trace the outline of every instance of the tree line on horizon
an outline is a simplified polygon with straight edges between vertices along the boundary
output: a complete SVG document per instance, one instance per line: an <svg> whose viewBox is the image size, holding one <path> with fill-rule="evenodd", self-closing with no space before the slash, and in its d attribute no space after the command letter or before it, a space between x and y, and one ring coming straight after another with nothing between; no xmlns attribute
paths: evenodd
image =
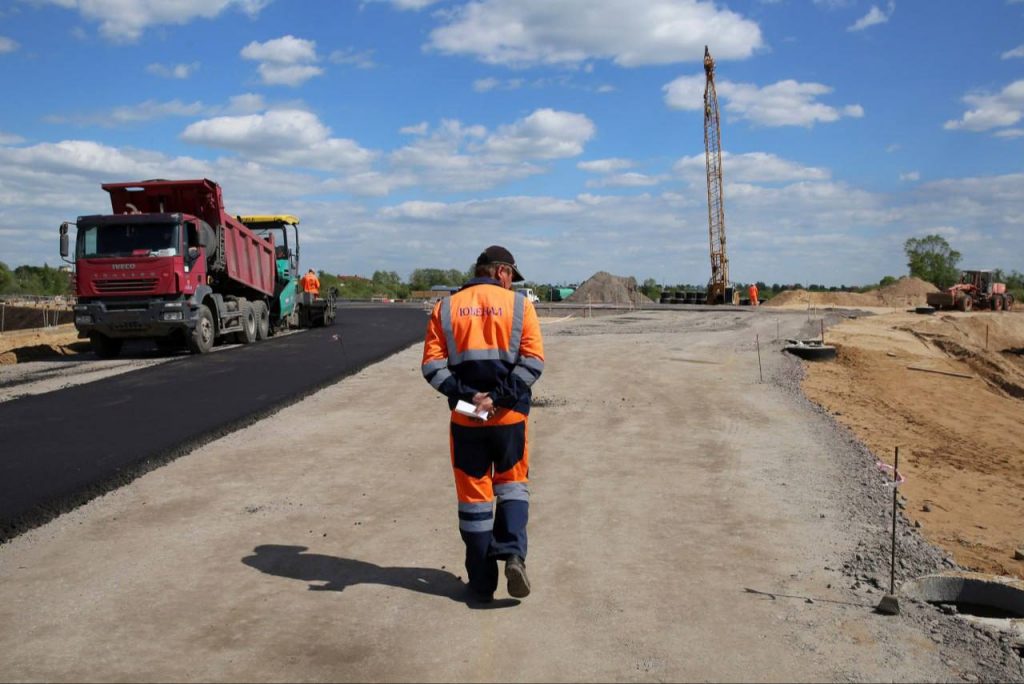
<svg viewBox="0 0 1024 684"><path fill-rule="evenodd" d="M320 269L321 290L325 292L334 287L342 299L369 299L376 297L407 300L414 291L426 291L437 285L459 287L473 277L473 266L466 269L416 268L405 281L396 271L376 270L370 278L332 274ZM941 235L928 235L921 238L910 238L904 243L909 275L931 283L942 290L959 281L961 255ZM46 265L40 266L23 265L12 269L0 261L0 295L26 295L49 296L74 294L68 271ZM898 282L897 276L885 275L877 284L829 286L818 284L756 282L760 299L767 300L783 291L803 289L815 292L866 292ZM658 301L662 291L703 291L706 285L681 283L675 284L658 283L655 278L647 278L638 285L639 291L652 300ZM1017 301L1024 301L1024 274L1016 270L1006 271L996 268L994 274L996 282L1004 282ZM552 290L566 285L529 282L520 285L532 288L542 301L548 300ZM751 283L733 283L745 292Z"/></svg>

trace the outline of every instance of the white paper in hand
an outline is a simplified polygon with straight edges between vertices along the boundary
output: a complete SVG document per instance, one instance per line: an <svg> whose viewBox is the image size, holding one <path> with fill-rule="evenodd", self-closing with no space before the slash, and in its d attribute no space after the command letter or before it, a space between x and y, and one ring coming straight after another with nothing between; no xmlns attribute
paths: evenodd
<svg viewBox="0 0 1024 684"><path fill-rule="evenodd" d="M487 420L487 416L486 412L480 411L477 410L474 404L459 399L454 410L458 413L480 420Z"/></svg>

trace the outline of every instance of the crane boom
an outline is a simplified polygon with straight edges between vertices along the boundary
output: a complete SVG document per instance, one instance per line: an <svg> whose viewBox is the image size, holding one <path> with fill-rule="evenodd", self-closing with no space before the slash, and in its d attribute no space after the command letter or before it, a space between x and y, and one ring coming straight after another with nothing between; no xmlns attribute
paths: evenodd
<svg viewBox="0 0 1024 684"><path fill-rule="evenodd" d="M729 291L728 260L726 253L726 241L719 112L714 79L715 64L707 46L705 46L704 67L706 75L706 85L704 93L704 132L707 180L711 276L708 287L707 300L708 304L729 303L732 297Z"/></svg>

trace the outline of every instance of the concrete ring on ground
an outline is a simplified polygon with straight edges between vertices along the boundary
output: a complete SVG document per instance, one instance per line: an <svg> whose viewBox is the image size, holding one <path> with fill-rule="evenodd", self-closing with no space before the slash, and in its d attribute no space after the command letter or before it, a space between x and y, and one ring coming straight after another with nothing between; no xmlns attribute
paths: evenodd
<svg viewBox="0 0 1024 684"><path fill-rule="evenodd" d="M905 582L898 593L908 598L936 604L942 603L960 606L978 606L992 609L995 613L1008 617L1024 618L1024 581L1016 578L958 571L927 575Z"/></svg>

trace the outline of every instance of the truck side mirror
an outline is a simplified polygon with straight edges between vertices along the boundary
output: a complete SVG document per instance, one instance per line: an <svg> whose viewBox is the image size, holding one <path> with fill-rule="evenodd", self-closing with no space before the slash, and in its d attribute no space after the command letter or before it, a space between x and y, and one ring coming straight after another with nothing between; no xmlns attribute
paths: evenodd
<svg viewBox="0 0 1024 684"><path fill-rule="evenodd" d="M68 225L66 222L61 224L60 229L60 253L61 257L66 259L69 254L69 246Z"/></svg>

